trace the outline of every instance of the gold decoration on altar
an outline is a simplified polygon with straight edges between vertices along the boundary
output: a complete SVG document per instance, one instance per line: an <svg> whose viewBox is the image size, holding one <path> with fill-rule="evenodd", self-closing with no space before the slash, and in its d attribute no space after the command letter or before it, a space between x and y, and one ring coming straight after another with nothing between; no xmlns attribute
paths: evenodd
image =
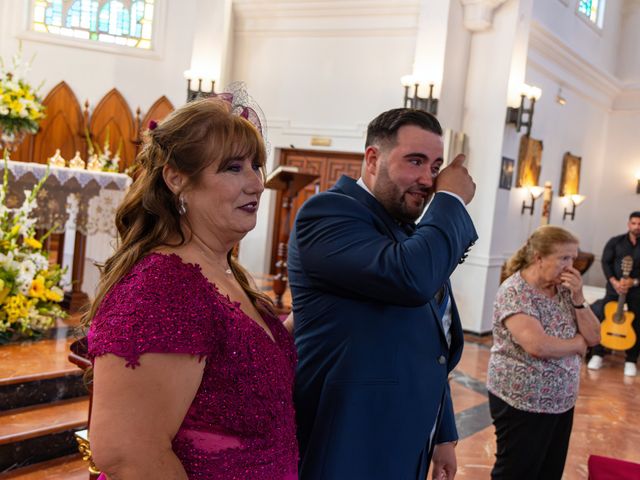
<svg viewBox="0 0 640 480"><path fill-rule="evenodd" d="M55 154L51 157L48 160L48 165L56 167L64 167L66 166L66 162L64 158L62 156L60 152L60 149L56 149Z"/></svg>
<svg viewBox="0 0 640 480"><path fill-rule="evenodd" d="M75 169L79 169L84 170L85 168L85 163L82 159L79 151L76 151L75 155L69 162L69 168Z"/></svg>
<svg viewBox="0 0 640 480"><path fill-rule="evenodd" d="M91 154L88 159L87 170L94 171L102 171L102 163L96 154Z"/></svg>

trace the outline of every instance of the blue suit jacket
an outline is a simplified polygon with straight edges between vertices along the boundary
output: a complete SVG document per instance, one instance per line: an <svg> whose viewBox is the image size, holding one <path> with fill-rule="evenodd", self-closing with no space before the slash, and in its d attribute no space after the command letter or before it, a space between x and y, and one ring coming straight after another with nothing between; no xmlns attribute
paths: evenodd
<svg viewBox="0 0 640 480"><path fill-rule="evenodd" d="M430 455L429 436L437 418L436 443L458 439L447 379L448 373L459 361L463 343L462 329L452 297L451 347L447 346L434 295L442 287L477 236L471 220L462 204L449 194L436 194L430 207L410 237L374 198L351 179L343 176L332 189L314 196L305 203L298 213L289 244L289 279L293 297L296 343L299 356L295 393L301 461L300 480L400 480L426 477Z"/></svg>

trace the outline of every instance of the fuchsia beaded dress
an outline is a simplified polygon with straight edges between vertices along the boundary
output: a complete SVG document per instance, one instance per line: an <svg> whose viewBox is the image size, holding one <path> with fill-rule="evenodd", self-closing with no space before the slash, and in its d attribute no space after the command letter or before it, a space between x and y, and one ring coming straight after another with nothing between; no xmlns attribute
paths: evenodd
<svg viewBox="0 0 640 480"><path fill-rule="evenodd" d="M296 356L293 340L277 318L264 316L276 342L234 303L220 293L202 274L198 266L183 263L179 256L153 253L139 261L132 269L105 297L92 322L88 337L90 358L111 353L126 359L128 367L136 368L140 355L147 353L180 353L201 356L206 363L201 384L173 442L173 450L184 466L190 480L292 480L297 479L298 454L295 433L295 419L292 394Z"/></svg>

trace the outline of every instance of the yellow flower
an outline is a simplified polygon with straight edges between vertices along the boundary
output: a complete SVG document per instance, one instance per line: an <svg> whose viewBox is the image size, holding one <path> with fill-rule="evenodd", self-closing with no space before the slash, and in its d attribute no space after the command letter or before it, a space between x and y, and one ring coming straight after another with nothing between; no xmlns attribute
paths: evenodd
<svg viewBox="0 0 640 480"><path fill-rule="evenodd" d="M46 299L54 302L58 302L62 301L64 295L62 290L58 287L54 286L49 291L49 289L45 291L45 295Z"/></svg>
<svg viewBox="0 0 640 480"><path fill-rule="evenodd" d="M31 305L29 301L21 294L16 294L18 295L8 297L5 308L9 322L12 323L17 321L22 318L23 319L27 317L29 313L29 309Z"/></svg>
<svg viewBox="0 0 640 480"><path fill-rule="evenodd" d="M25 244L34 249L41 249L42 247L42 243L32 237L29 237L24 239L24 244Z"/></svg>
<svg viewBox="0 0 640 480"><path fill-rule="evenodd" d="M1 283L2 281L2 286L0 290L0 304L2 304L11 290L10 287L6 286L4 281L0 280Z"/></svg>
<svg viewBox="0 0 640 480"><path fill-rule="evenodd" d="M31 287L29 291L29 296L36 298L42 299L42 300L46 299L45 294L46 289L45 284L45 280L42 275L38 275L32 282Z"/></svg>
<svg viewBox="0 0 640 480"><path fill-rule="evenodd" d="M9 105L10 110L14 111L14 112L19 114L24 108L24 107L23 103L18 100L13 100Z"/></svg>
<svg viewBox="0 0 640 480"><path fill-rule="evenodd" d="M18 234L21 227L21 225L19 224L15 224L10 231L10 236L14 236Z"/></svg>

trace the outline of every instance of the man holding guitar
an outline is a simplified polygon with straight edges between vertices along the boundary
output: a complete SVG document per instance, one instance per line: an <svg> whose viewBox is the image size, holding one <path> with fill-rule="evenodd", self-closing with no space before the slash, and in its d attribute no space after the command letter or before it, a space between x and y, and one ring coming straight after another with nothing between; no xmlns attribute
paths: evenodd
<svg viewBox="0 0 640 480"><path fill-rule="evenodd" d="M602 265L605 276L608 280L606 287L606 297L592 304L592 309L598 318L604 322L602 326L602 343L593 349L593 355L588 364L588 369L597 370L602 367L605 347L617 350L626 350L626 358L624 370L624 376L636 376L637 372L636 364L640 351L640 343L636 341L640 333L640 265L640 211L635 211L630 214L627 233L611 238L605 246L602 257ZM628 306L627 313L622 309L625 301Z"/></svg>

